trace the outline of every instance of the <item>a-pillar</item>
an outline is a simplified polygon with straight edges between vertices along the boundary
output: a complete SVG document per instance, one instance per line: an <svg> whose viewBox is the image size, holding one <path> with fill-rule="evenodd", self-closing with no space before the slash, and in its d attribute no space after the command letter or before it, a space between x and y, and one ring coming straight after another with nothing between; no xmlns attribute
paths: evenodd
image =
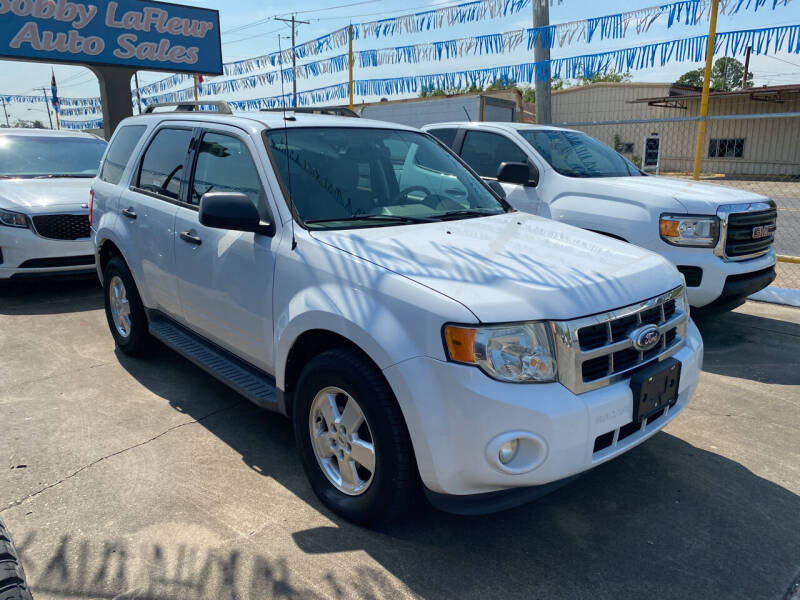
<svg viewBox="0 0 800 600"><path fill-rule="evenodd" d="M120 121L133 114L131 96L131 79L135 73L135 69L127 67L95 66L88 66L98 77L103 113L105 139L110 139Z"/></svg>

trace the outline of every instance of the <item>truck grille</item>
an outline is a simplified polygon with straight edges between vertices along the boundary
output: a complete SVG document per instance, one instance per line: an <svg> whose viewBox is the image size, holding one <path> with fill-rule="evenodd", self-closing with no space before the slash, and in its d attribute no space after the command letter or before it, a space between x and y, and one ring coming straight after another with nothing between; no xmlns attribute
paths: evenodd
<svg viewBox="0 0 800 600"><path fill-rule="evenodd" d="M727 256L736 257L765 252L773 244L777 218L777 209L768 210L749 213L734 213L729 216L728 220L727 235L725 251Z"/></svg>
<svg viewBox="0 0 800 600"><path fill-rule="evenodd" d="M723 252L723 257L732 260L743 260L756 257L767 253L774 242L777 218L777 211L774 202L770 201L741 206L736 205L721 207L718 213L722 221L724 233L720 242Z"/></svg>
<svg viewBox="0 0 800 600"><path fill-rule="evenodd" d="M682 285L665 294L638 304L584 318L554 323L559 367L559 381L574 393L581 393L604 386L624 378L632 370L642 365L671 356L684 344L688 314ZM648 324L656 326L661 335L657 345L650 350L642 351L635 348L631 333Z"/></svg>
<svg viewBox="0 0 800 600"><path fill-rule="evenodd" d="M91 233L88 214L52 214L50 215L38 215L32 217L33 224L36 231L41 237L59 240L75 240L90 237Z"/></svg>

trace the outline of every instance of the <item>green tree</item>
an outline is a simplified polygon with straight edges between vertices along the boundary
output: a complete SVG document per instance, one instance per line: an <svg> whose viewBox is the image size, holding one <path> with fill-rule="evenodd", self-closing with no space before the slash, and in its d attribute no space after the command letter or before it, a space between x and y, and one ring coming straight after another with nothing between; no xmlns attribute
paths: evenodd
<svg viewBox="0 0 800 600"><path fill-rule="evenodd" d="M729 91L741 88L744 71L744 66L741 62L734 58L728 57L721 57L714 62L712 69L710 87L716 90ZM683 74L675 83L699 88L703 86L704 73L704 69L694 69ZM748 71L746 85L748 88L753 86L753 73Z"/></svg>
<svg viewBox="0 0 800 600"><path fill-rule="evenodd" d="M610 72L603 74L595 74L588 78L582 75L576 77L578 85L586 85L596 83L602 83L606 82L611 83L631 82L631 74L627 72L623 73Z"/></svg>

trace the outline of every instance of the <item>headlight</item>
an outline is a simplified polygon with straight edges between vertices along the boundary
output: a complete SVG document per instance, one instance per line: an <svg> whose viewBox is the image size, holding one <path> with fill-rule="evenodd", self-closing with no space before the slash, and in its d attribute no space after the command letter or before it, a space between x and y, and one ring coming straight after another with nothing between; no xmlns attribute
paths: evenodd
<svg viewBox="0 0 800 600"><path fill-rule="evenodd" d="M445 327L444 335L449 358L454 361L477 366L491 377L502 381L520 383L552 382L556 380L557 366L552 335L548 322L528 322L524 323L479 327L469 327L450 325Z"/></svg>
<svg viewBox="0 0 800 600"><path fill-rule="evenodd" d="M3 225L12 227L27 228L28 226L27 219L23 214L5 210L0 208L0 225Z"/></svg>
<svg viewBox="0 0 800 600"><path fill-rule="evenodd" d="M671 245L694 247L714 247L719 239L719 220L714 216L663 215L660 220L660 234L662 239Z"/></svg>

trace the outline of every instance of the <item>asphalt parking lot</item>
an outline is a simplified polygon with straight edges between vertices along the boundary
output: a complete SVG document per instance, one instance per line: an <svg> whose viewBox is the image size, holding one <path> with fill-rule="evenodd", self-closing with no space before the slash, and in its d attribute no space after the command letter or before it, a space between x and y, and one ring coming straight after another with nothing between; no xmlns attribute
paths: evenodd
<svg viewBox="0 0 800 600"><path fill-rule="evenodd" d="M692 405L674 422L648 442L535 503L500 514L469 518L423 510L416 518L376 532L356 527L326 511L313 495L297 458L289 425L284 418L259 410L166 348L144 361L115 353L96 282L0 284L0 513L16 537L36 598L488 598L663 598L790 599L800 568L800 310L751 302L734 312L700 322L706 345L704 374Z"/></svg>

